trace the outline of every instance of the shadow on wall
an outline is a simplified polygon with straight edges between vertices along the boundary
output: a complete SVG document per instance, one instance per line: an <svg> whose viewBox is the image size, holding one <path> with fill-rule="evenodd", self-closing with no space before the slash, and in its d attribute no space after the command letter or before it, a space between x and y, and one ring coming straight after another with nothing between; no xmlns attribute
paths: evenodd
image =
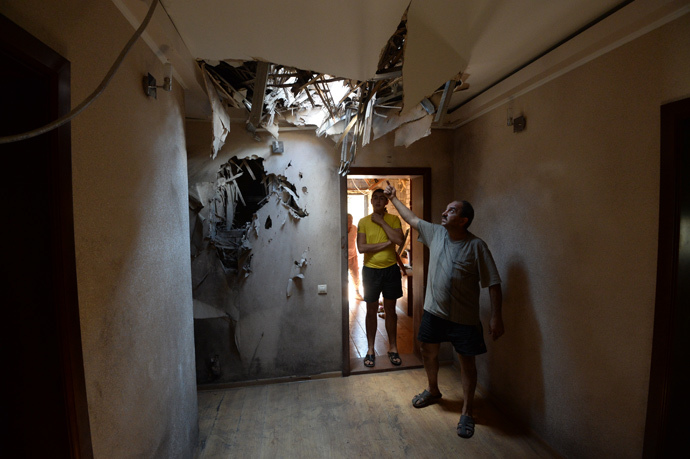
<svg viewBox="0 0 690 459"><path fill-rule="evenodd" d="M544 413L544 377L542 363L542 334L530 295L530 283L528 274L521 259L512 258L508 264L507 275L504 280L503 317L506 329L505 335L491 346L488 362L486 388L503 406L506 412L513 414L516 419L527 420L542 417Z"/></svg>

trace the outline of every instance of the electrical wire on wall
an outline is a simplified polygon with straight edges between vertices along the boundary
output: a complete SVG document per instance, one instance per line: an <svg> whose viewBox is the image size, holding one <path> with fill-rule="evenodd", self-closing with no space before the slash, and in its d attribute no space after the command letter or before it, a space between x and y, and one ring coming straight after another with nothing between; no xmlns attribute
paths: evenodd
<svg viewBox="0 0 690 459"><path fill-rule="evenodd" d="M91 104L105 89L120 66L122 62L134 44L144 31L148 25L160 0L153 0L143 21L125 46L112 66L97 88L79 105L67 114L44 126L24 133L4 137L0 137L0 144L10 143L24 140L41 135L59 127L70 121Z"/></svg>

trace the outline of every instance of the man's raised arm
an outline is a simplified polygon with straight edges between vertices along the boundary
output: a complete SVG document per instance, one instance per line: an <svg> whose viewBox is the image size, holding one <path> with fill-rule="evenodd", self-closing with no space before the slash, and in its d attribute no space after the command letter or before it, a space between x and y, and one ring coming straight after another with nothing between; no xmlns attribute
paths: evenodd
<svg viewBox="0 0 690 459"><path fill-rule="evenodd" d="M417 226L420 219L396 197L396 191L394 187L387 181L387 186L384 191L384 194L395 207L401 217L413 228L417 231Z"/></svg>

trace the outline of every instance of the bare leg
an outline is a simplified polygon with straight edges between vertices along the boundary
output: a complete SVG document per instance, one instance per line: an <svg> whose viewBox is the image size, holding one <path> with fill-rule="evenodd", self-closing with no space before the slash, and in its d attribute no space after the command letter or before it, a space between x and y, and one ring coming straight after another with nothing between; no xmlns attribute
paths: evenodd
<svg viewBox="0 0 690 459"><path fill-rule="evenodd" d="M421 348L424 366L428 380L428 384L427 391L433 395L439 395L440 391L438 387L438 378L439 364L438 359L440 347L440 343L421 343Z"/></svg>
<svg viewBox="0 0 690 459"><path fill-rule="evenodd" d="M462 411L462 415L472 416L473 402L477 381L477 373L475 356L466 356L458 354L460 359L461 367L461 382L463 387L464 399Z"/></svg>
<svg viewBox="0 0 690 459"><path fill-rule="evenodd" d="M360 292L360 281L358 261L357 257L353 257L348 259L348 265L349 273L352 278L356 291L359 296Z"/></svg>
<svg viewBox="0 0 690 459"><path fill-rule="evenodd" d="M365 323L365 327L367 336L368 346L368 350L367 354L375 354L374 348L375 340L377 329L377 316L378 302L366 302L367 309Z"/></svg>
<svg viewBox="0 0 690 459"><path fill-rule="evenodd" d="M389 352L398 352L397 345L397 322L396 303L396 299L385 299L384 297L383 303L385 314L385 327L387 332L389 343Z"/></svg>

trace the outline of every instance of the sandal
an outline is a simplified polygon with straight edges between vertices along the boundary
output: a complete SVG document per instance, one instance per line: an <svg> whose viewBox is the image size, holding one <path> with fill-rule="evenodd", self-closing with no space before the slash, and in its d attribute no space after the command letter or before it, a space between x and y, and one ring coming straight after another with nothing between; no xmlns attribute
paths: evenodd
<svg viewBox="0 0 690 459"><path fill-rule="evenodd" d="M429 391L425 390L423 392L417 395L413 398L412 403L415 408L422 408L427 406L442 398L442 394L432 395Z"/></svg>
<svg viewBox="0 0 690 459"><path fill-rule="evenodd" d="M374 367L375 363L375 355L373 354L367 354L365 357L364 361L364 365L367 367Z"/></svg>
<svg viewBox="0 0 690 459"><path fill-rule="evenodd" d="M398 352L388 352L388 354L390 361L393 365L397 366L401 365L402 361L400 357Z"/></svg>
<svg viewBox="0 0 690 459"><path fill-rule="evenodd" d="M461 415L457 428L457 433L459 437L465 438L469 438L473 436L475 425L474 421L472 416L466 415Z"/></svg>

